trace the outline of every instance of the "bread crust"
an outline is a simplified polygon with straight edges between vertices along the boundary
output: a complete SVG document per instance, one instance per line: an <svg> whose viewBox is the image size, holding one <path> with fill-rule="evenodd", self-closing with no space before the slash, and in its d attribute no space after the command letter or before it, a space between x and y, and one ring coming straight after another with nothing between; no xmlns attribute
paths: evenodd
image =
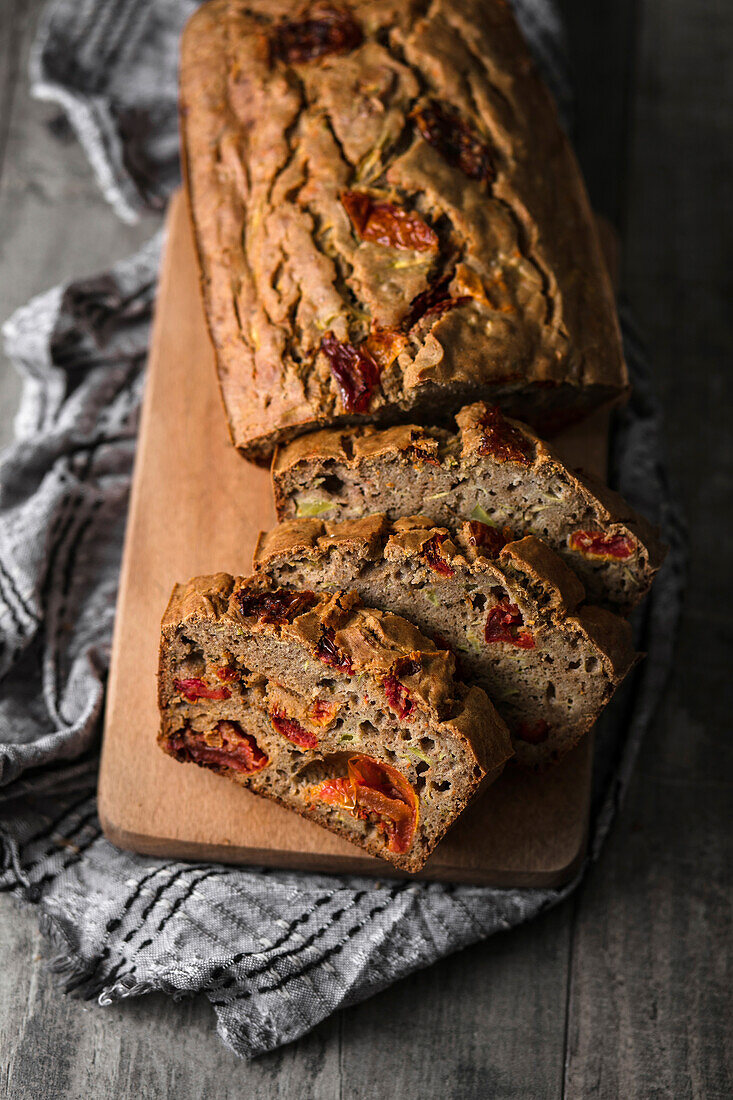
<svg viewBox="0 0 733 1100"><path fill-rule="evenodd" d="M301 0L212 0L194 13L183 34L181 61L180 106L185 176L200 261L207 319L216 351L220 386L233 442L249 457L262 462L279 443L324 425L441 419L469 400L485 396L539 423L577 417L595 405L625 396L628 386L613 295L578 166L507 4L500 0L454 0L429 6L421 0L351 0L348 10L362 41L339 53L293 63L272 52L278 28L304 17ZM353 190L424 221L438 244L427 249L405 248L361 238L342 197ZM324 348L327 331L338 343L368 350L380 374L366 401L351 405ZM422 118L437 105L485 152L488 168L476 179L427 134ZM444 298L415 321L417 300L440 287ZM311 15L329 6L313 2Z"/></svg>

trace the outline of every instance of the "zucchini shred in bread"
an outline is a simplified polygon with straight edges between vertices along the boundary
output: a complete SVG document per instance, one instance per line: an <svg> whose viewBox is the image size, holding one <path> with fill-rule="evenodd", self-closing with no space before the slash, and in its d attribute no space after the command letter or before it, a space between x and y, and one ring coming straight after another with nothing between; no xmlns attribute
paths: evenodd
<svg viewBox="0 0 733 1100"><path fill-rule="evenodd" d="M627 612L645 595L665 553L651 525L628 506L623 499L596 480L567 468L555 451L525 425L503 416L496 408L480 402L462 409L457 415L458 432L408 425L386 429L324 430L294 441L278 450L271 468L278 519L313 517L340 521L382 512L391 520L418 514L454 531L466 520L478 520L501 528L509 527L515 539L532 533L548 544L580 576L590 602Z"/></svg>
<svg viewBox="0 0 733 1100"><path fill-rule="evenodd" d="M597 404L623 396L628 388L612 291L578 166L507 3L499 0L356 0L350 3L212 0L193 14L183 35L180 94L185 175L200 262L207 319L216 351L220 385L233 442L246 456L262 462L279 442L320 426L374 421L387 424L413 419L442 422L466 402L485 397L544 426L579 418Z"/></svg>
<svg viewBox="0 0 733 1100"><path fill-rule="evenodd" d="M439 840L479 790L499 775L512 750L508 732L483 691L454 679L454 656L439 649L402 618L363 607L355 594L325 594L279 589L262 578L240 579L221 573L176 586L163 619L159 676L160 746L174 758L208 767L306 817L410 873L420 869Z"/></svg>
<svg viewBox="0 0 733 1100"><path fill-rule="evenodd" d="M541 768L560 759L589 730L636 659L629 624L609 611L591 606L579 606L585 594L581 582L548 547L532 536L508 544L500 532L477 521L465 522L456 537L416 516L390 523L381 515L360 520L326 524L316 519L288 521L260 537L253 564L277 585L304 584L315 589L346 589L355 591L368 604L407 616L420 630L457 654L463 677L483 687L510 729L518 763Z"/></svg>

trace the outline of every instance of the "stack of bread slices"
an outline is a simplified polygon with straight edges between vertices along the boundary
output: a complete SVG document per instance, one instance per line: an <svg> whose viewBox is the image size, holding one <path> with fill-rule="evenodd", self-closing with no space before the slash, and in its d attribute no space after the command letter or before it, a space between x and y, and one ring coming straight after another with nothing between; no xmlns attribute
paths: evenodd
<svg viewBox="0 0 733 1100"><path fill-rule="evenodd" d="M588 731L636 660L626 615L643 598L664 555L653 529L613 492L569 467L542 437L628 394L612 290L577 166L505 0L299 2L210 0L191 18L182 42L181 103L184 160L207 314L232 441L246 460L271 463L278 526L260 536L249 577L213 573L176 586L163 621L159 683L162 748L178 760L207 767L342 835L407 872L419 871L446 830L508 764L542 770L557 762Z"/></svg>

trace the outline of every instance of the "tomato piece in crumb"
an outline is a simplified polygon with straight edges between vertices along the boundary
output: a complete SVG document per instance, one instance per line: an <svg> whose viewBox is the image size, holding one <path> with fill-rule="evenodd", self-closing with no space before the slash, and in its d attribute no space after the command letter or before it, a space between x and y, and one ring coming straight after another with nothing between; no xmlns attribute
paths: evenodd
<svg viewBox="0 0 733 1100"><path fill-rule="evenodd" d="M451 577L455 575L455 570L446 558L441 554L441 547L446 536L436 535L422 545L421 552L428 565L432 570L440 575L447 577Z"/></svg>
<svg viewBox="0 0 733 1100"><path fill-rule="evenodd" d="M345 341L339 341L330 330L322 338L320 349L328 361L331 372L336 381L344 408L348 412L362 413L367 411L373 394L380 381L380 370L373 356L365 346L357 346Z"/></svg>
<svg viewBox="0 0 733 1100"><path fill-rule="evenodd" d="M399 250L424 251L436 250L439 242L436 234L420 215L389 201L375 199L366 192L349 190L341 193L341 201L360 239Z"/></svg>
<svg viewBox="0 0 733 1100"><path fill-rule="evenodd" d="M246 617L255 617L258 622L266 624L279 624L292 621L298 616L309 610L317 601L315 593L308 591L293 591L286 589L278 589L267 592L249 591L245 589L239 596L240 612Z"/></svg>
<svg viewBox="0 0 733 1100"><path fill-rule="evenodd" d="M576 531L570 537L569 544L571 549L578 551L588 557L603 560L626 560L634 553L634 541L631 537L622 535L613 535L595 531Z"/></svg>
<svg viewBox="0 0 733 1100"><path fill-rule="evenodd" d="M510 527L497 528L477 520L469 520L468 524L469 532L468 540L470 544L481 550L485 556L493 559L497 557L504 546L514 538Z"/></svg>
<svg viewBox="0 0 733 1100"><path fill-rule="evenodd" d="M503 642L511 644L519 648L530 649L535 648L535 641L531 632L518 629L523 625L523 618L517 606L510 603L508 597L504 597L488 613L485 628L485 639L487 643Z"/></svg>
<svg viewBox="0 0 733 1100"><path fill-rule="evenodd" d="M510 424L495 405L487 408L480 420L482 435L478 449L480 455L490 455L501 462L512 462L526 467L532 460L532 447L530 442L517 428Z"/></svg>
<svg viewBox="0 0 733 1100"><path fill-rule="evenodd" d="M253 774L263 769L269 762L268 757L259 747L255 738L242 730L241 725L237 722L222 720L211 730L204 732L194 731L188 725L174 734L169 743L179 761L189 761L217 770L223 766L244 774Z"/></svg>
<svg viewBox="0 0 733 1100"><path fill-rule="evenodd" d="M222 701L231 697L231 691L225 687L211 688L202 678L185 678L183 679L174 679L174 686L179 693L183 695L188 702L194 703L201 699L216 701Z"/></svg>
<svg viewBox="0 0 733 1100"><path fill-rule="evenodd" d="M355 807L354 794L350 779L346 777L340 777L321 782L311 789L311 797L328 804L353 811Z"/></svg>
<svg viewBox="0 0 733 1100"><path fill-rule="evenodd" d="M353 675L354 671L349 657L338 648L335 642L335 633L333 628L324 628L316 646L316 654L322 662L338 671Z"/></svg>
<svg viewBox="0 0 733 1100"><path fill-rule="evenodd" d="M315 749L318 745L318 738L312 731L308 731L296 720L289 717L282 711L273 708L269 715L272 726L279 734L294 744L305 749Z"/></svg>
<svg viewBox="0 0 733 1100"><path fill-rule="evenodd" d="M229 666L219 666L214 669L214 673L219 680L225 682L230 682L237 679L239 677L239 673L236 668Z"/></svg>
<svg viewBox="0 0 733 1100"><path fill-rule="evenodd" d="M388 704L398 717L403 720L408 719L416 707L409 691L397 678L394 674L390 673L385 678L383 682L384 689Z"/></svg>
<svg viewBox="0 0 733 1100"><path fill-rule="evenodd" d="M310 722L323 728L329 727L335 719L338 712L338 706L334 703L329 703L320 699L315 699L309 708L307 716Z"/></svg>
<svg viewBox="0 0 733 1100"><path fill-rule="evenodd" d="M364 755L359 755L349 759L348 770L354 791L357 808L376 814L385 819L384 825L388 838L388 850L399 853L408 851L413 839L418 819L418 797L408 782L395 768Z"/></svg>
<svg viewBox="0 0 733 1100"><path fill-rule="evenodd" d="M407 780L393 767L363 755L350 757L347 764L348 776L327 780L311 788L310 795L313 800L339 806L356 816L365 819L370 815L375 815L379 818L378 827L386 833L388 851L406 853L411 846L418 820L418 798Z"/></svg>

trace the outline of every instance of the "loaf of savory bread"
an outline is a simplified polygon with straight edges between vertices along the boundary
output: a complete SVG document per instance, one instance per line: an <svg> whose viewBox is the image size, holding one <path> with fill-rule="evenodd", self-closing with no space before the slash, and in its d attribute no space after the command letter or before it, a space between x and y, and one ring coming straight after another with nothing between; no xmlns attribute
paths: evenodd
<svg viewBox="0 0 733 1100"><path fill-rule="evenodd" d="M458 431L412 425L383 429L326 430L306 436L278 450L272 468L276 508L279 519L313 517L334 520L357 518L372 513L382 513L392 519L419 514L442 526L457 529L465 520L478 520L502 529L507 526L515 539L531 533L546 542L580 577L591 602L624 611L636 605L646 592L665 555L654 528L615 493L590 476L568 468L556 451L525 425L502 415L498 408L478 402L461 410L456 417Z"/></svg>
<svg viewBox="0 0 733 1100"><path fill-rule="evenodd" d="M507 728L480 687L466 685L455 677L455 659L399 616L364 607L353 593L322 594L274 585L265 578L238 579L222 573L176 586L163 619L159 676L160 746L175 759L207 767L329 829L409 873L420 869L441 837L476 794L498 776L512 751Z"/></svg>
<svg viewBox="0 0 733 1100"><path fill-rule="evenodd" d="M253 561L256 569L282 586L303 584L321 591L347 590L356 592L366 604L405 616L439 645L449 647L458 657L464 677L484 688L510 729L518 763L541 768L560 759L591 727L635 661L629 622L607 610L585 604L583 585L558 556L533 535L513 542L509 534L477 521L466 521L455 534L416 516L390 522L383 516L371 516L339 523L308 519L287 521L260 537Z"/></svg>
<svg viewBox="0 0 733 1100"><path fill-rule="evenodd" d="M597 404L624 396L628 386L612 292L582 180L573 154L506 0L312 0L212 0L194 13L183 36L180 76L181 128L187 189L199 253L206 312L217 358L220 385L233 442L248 457L264 461L277 443L322 426L444 420L464 404L482 397L547 428L579 417Z"/></svg>

